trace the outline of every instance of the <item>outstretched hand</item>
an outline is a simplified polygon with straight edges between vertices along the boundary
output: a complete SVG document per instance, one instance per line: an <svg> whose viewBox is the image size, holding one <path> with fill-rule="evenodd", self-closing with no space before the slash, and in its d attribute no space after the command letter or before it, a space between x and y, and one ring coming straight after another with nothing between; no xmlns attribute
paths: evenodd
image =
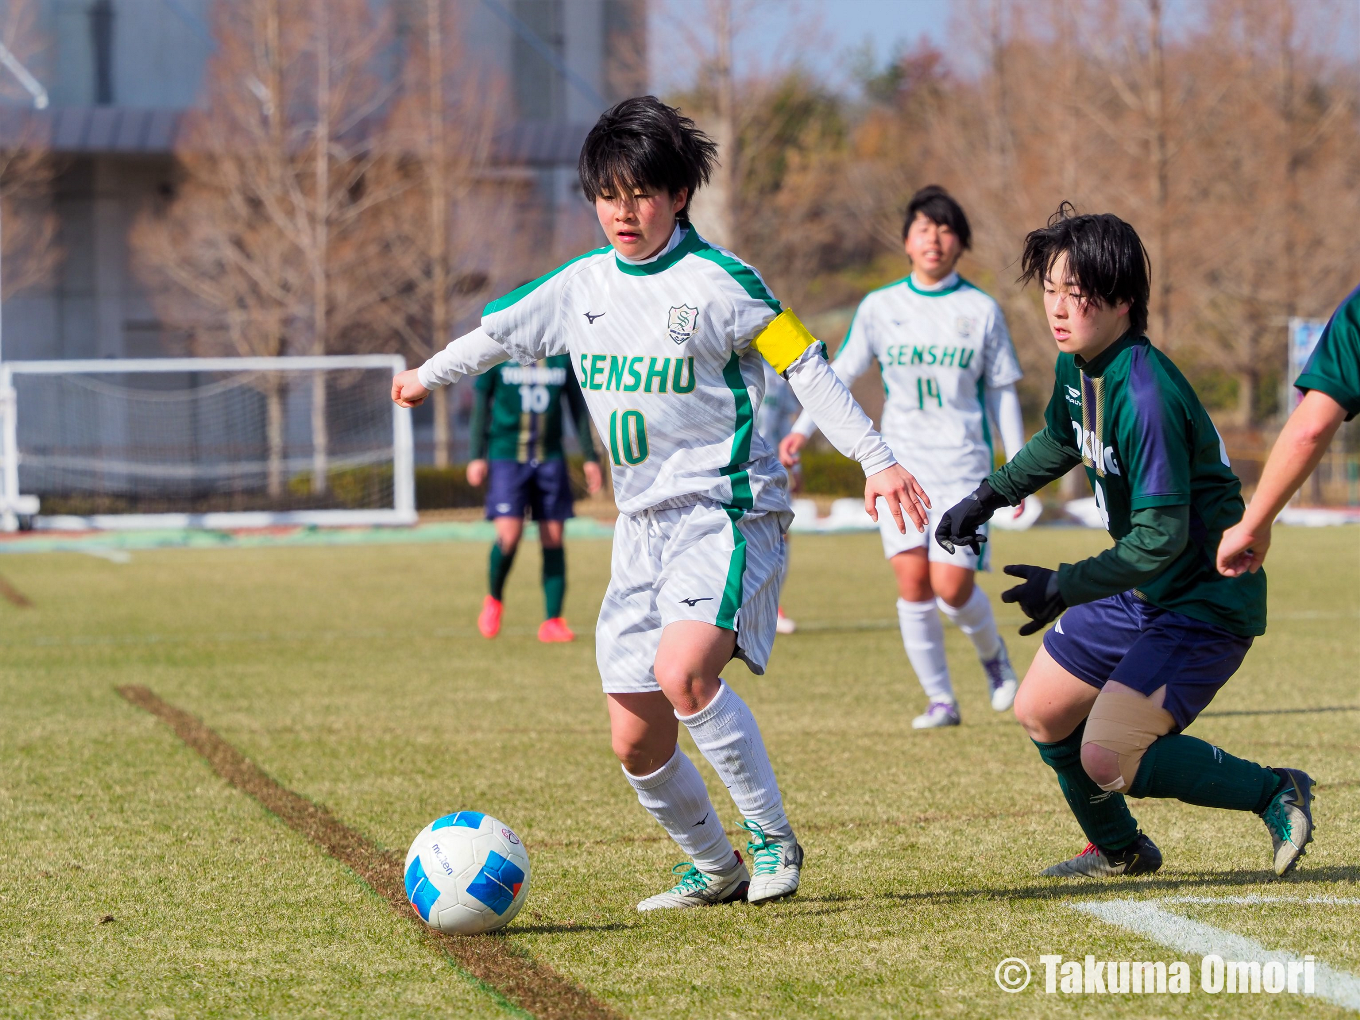
<svg viewBox="0 0 1360 1020"><path fill-rule="evenodd" d="M956 550L956 545L970 548L975 555L981 555L981 545L987 542L987 536L978 529L991 518L999 506L1007 505L1007 501L995 494L985 480L971 493L942 516L935 532L935 538L939 545L952 555Z"/></svg>
<svg viewBox="0 0 1360 1020"><path fill-rule="evenodd" d="M867 477L865 488L865 510L876 523L879 519L876 503L880 497L884 500L901 533L906 534L905 520L909 518L915 526L917 531L923 533L928 523L927 511L932 504L924 490L912 475L897 463L888 468Z"/></svg>
<svg viewBox="0 0 1360 1020"><path fill-rule="evenodd" d="M1019 629L1020 636L1027 636L1035 633L1059 617L1068 608L1058 588L1057 572L1040 566L1011 564L1004 567L1004 572L1008 575L1025 579L1023 583L1002 592L1001 598L1004 603L1017 603L1030 620Z"/></svg>

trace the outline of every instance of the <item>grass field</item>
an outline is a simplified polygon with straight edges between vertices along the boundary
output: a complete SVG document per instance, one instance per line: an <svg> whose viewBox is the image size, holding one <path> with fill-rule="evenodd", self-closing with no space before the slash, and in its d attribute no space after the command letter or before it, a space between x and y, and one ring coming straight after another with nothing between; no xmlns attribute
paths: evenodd
<svg viewBox="0 0 1360 1020"><path fill-rule="evenodd" d="M678 854L637 804L611 755L589 630L608 575L608 543L584 540L571 546L568 614L583 636L574 646L539 646L536 550L522 552L507 600L507 631L494 643L477 638L472 622L484 589L484 548L473 544L136 552L126 565L74 554L3 556L0 571L34 606L0 608L0 1016L524 1016L438 951L363 882L216 774L163 724L115 694L117 685L140 684L200 718L274 777L377 843L401 852L426 821L456 808L486 810L515 826L532 854L532 895L502 943L553 968L626 1017L1064 1017L1073 1016L1338 1017L1352 1011L1301 995L1213 995L1200 990L1198 956L1076 908L1126 900L1360 975L1360 531L1280 529L1270 558L1271 625L1236 678L1191 731L1245 757L1306 768L1320 781L1317 840L1292 881L1274 881L1266 831L1257 818L1146 800L1132 806L1167 858L1155 879L1063 885L1036 872L1084 845L1052 777L1011 717L990 712L978 666L957 631L947 632L965 725L939 733L910 731L922 699L895 632L892 585L875 535L797 537L785 604L804 629L779 641L769 675L756 679L737 663L726 674L759 718L808 859L796 901L639 917L633 904L666 885ZM1151 997L1044 994L1039 955L1192 962L1192 992ZM996 562L1057 563L1097 550L1104 536L1078 530L997 535ZM1037 979L1023 994L1003 994L992 975L1003 957L1025 958ZM1038 641L1015 637L1015 610L999 607L1016 667L1026 666ZM701 765L729 827L737 814L710 770Z"/></svg>

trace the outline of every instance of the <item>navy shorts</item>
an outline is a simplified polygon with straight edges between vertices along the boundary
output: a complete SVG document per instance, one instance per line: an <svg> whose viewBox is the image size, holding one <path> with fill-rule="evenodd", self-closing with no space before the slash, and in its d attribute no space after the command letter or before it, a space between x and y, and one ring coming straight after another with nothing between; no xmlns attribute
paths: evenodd
<svg viewBox="0 0 1360 1020"><path fill-rule="evenodd" d="M531 510L534 521L554 520L559 521L574 517L573 500L569 473L564 459L551 459L544 461L523 463L505 460L489 460L485 514L488 520L500 517L523 517L526 509Z"/></svg>
<svg viewBox="0 0 1360 1020"><path fill-rule="evenodd" d="M1147 696L1166 685L1165 706L1181 731L1192 722L1239 667L1254 640L1149 603L1128 592L1070 608L1044 636L1044 647L1060 666L1097 689L1112 679Z"/></svg>

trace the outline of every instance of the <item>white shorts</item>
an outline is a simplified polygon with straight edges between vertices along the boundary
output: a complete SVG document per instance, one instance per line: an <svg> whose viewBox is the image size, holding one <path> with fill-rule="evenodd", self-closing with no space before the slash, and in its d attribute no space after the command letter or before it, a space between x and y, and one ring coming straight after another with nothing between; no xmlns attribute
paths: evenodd
<svg viewBox="0 0 1360 1020"><path fill-rule="evenodd" d="M971 570L989 570L988 544L983 544L981 555L975 554L968 547L958 546L953 554L948 553L933 537L942 515L975 490L975 485L967 488L946 490L935 487L926 487L933 506L928 511L929 523L924 534L918 532L908 519L906 535L899 532L895 521L882 499L878 499L879 527L885 558L890 559L897 554L926 547L929 562L950 564ZM982 532L987 534L987 526L983 524Z"/></svg>
<svg viewBox="0 0 1360 1020"><path fill-rule="evenodd" d="M785 551L783 536L793 517L788 513L752 513L705 503L618 517L614 532L610 583L602 604L596 632L597 662L606 694L660 691L653 669L662 630L671 623L683 620L703 622L737 632L736 654L757 674L763 674L773 645Z"/></svg>

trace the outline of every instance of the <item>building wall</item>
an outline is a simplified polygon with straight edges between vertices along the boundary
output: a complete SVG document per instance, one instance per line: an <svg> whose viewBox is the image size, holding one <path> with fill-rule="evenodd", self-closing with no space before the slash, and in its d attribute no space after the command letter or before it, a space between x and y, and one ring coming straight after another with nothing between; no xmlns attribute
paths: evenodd
<svg viewBox="0 0 1360 1020"><path fill-rule="evenodd" d="M138 211L174 178L173 154L165 150L106 152L81 143L58 154L62 165L52 198L60 223L58 240L66 254L53 280L4 302L4 356L8 358L132 357L166 354L166 338L133 269L126 238ZM590 124L607 104L640 91L646 74L632 54L645 51L646 0L458 0L456 8L470 59L485 61L489 74L502 76L517 119ZM187 109L197 102L212 48L212 0L37 0L40 37L26 60L50 92L53 108ZM544 213L545 261L560 260L593 243L598 228L580 200L573 159L556 166L539 166L531 171ZM402 33L422 30L425 0L371 0L393 18L395 61ZM555 60L548 60L515 29L516 20L536 35ZM10 96L0 101L18 105L22 97Z"/></svg>

